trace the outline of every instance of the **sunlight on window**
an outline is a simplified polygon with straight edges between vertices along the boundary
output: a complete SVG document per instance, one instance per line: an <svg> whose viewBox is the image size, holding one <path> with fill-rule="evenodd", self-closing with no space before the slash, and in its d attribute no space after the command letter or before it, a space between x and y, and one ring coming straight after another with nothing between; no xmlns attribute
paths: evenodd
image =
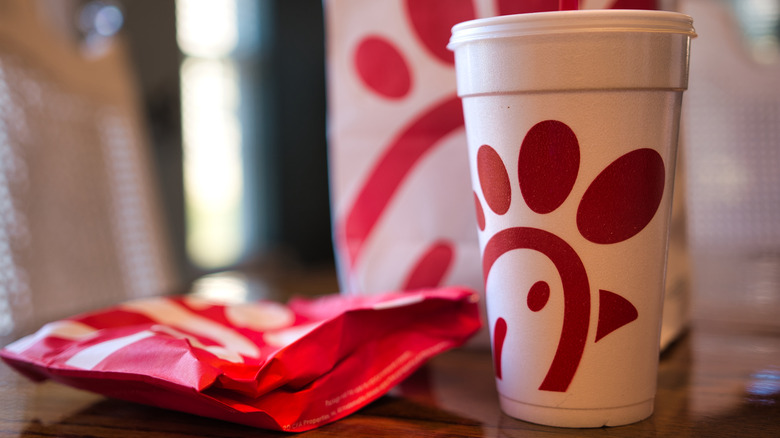
<svg viewBox="0 0 780 438"><path fill-rule="evenodd" d="M182 51L188 56L211 57L226 56L236 48L238 41L236 0L176 0L177 28L177 40Z"/></svg>
<svg viewBox="0 0 780 438"><path fill-rule="evenodd" d="M187 251L193 263L207 270L231 265L237 261L243 252L241 231L243 227L241 205L243 182L241 155L242 139L238 115L240 104L239 80L234 63L228 56L237 44L236 2L229 0L177 0L178 42L185 56L181 69L183 147L184 151L185 196L187 220Z"/></svg>

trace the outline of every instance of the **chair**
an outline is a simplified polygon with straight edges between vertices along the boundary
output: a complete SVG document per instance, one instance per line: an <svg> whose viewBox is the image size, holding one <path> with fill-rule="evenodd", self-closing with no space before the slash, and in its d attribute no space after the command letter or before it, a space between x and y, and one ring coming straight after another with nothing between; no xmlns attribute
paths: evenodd
<svg viewBox="0 0 780 438"><path fill-rule="evenodd" d="M78 3L73 1L3 0L0 4L0 347L46 322L129 299L167 293L180 287L163 221L163 216L136 94L121 39L113 38L90 48L82 45L68 20Z"/></svg>

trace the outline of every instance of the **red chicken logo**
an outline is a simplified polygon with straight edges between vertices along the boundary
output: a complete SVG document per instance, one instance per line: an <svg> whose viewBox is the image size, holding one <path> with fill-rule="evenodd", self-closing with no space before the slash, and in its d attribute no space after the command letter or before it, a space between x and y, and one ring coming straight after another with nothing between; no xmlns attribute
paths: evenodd
<svg viewBox="0 0 780 438"><path fill-rule="evenodd" d="M655 215L664 193L665 165L660 155L653 149L641 148L624 154L607 166L589 185L578 204L576 222L579 233L590 242L605 245L619 243L631 238L645 228ZM538 228L517 226L501 230L489 237L483 251L483 271L486 284L495 262L503 255L513 250L528 249L542 254L553 263L559 275L563 292L563 325L556 352L546 376L540 386L540 390L565 392L574 377L585 348L591 312L591 287L583 261L570 244L554 233ZM524 203L536 214L545 215L553 212L567 199L577 178L580 161L580 148L576 135L565 123L554 120L546 120L536 124L528 131L519 148L516 177ZM477 152L478 179L483 198L493 215L503 215L510 210L512 187L510 177L500 156L490 145L482 145ZM595 342L638 318L637 308L615 292L599 289L599 311ZM498 317L493 328L494 355L496 376L502 378L501 360L504 341L510 329L505 319ZM527 305L532 312L543 310L550 296L550 286L541 278L528 290ZM484 231L486 226L485 212L476 192L474 196L480 229Z"/></svg>
<svg viewBox="0 0 780 438"><path fill-rule="evenodd" d="M366 244L382 219L391 209L392 202L419 164L437 147L441 145L441 140L457 130L462 129L464 123L461 102L454 93L429 104L399 129L387 144L366 146L381 149L382 153L368 171L355 197L336 222L335 238L344 255L346 268L353 271L360 263L366 249ZM482 10L473 0L403 0L403 10L405 19L418 44L435 63L451 68L454 79L454 54L446 48L453 25L487 15L503 15L556 10L558 0L500 0L482 3L490 5L489 10ZM409 54L403 52L396 42L378 33L366 33L350 48L353 71L365 90L373 96L393 104L412 98L424 84L414 82L417 76ZM446 238L434 239L418 260L413 260L398 289L413 289L440 286L457 257L455 245ZM580 7L599 7L619 9L655 9L657 0L615 0L611 1L582 1Z"/></svg>

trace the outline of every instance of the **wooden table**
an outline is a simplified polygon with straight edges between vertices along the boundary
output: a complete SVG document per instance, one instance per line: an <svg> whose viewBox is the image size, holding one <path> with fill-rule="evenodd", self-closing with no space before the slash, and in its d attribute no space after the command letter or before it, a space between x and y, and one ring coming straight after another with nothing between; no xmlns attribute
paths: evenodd
<svg viewBox="0 0 780 438"><path fill-rule="evenodd" d="M614 437L672 436L677 437L780 437L780 254L719 255L709 252L694 257L694 297L691 329L661 356L655 412L651 418L629 426L593 429L561 429L530 424L503 415L498 406L489 351L477 348L459 349L438 356L387 395L347 418L307 433L307 436L377 436L548 437L556 435ZM34 384L13 373L7 366L0 366L0 436L23 436L164 437L187 436L229 437L290 435L105 398L52 383ZM328 293L337 289L333 273L327 270L287 276L219 277L215 280L243 281L247 296L280 297L297 292Z"/></svg>

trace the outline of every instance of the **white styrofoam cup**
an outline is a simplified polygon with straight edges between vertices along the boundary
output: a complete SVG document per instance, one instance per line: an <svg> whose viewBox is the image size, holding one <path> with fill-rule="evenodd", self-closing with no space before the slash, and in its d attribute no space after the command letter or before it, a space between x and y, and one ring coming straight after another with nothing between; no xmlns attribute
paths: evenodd
<svg viewBox="0 0 780 438"><path fill-rule="evenodd" d="M590 10L535 13L479 19L455 25L449 47L455 52L458 92L463 104L486 293L486 302L500 404L508 415L531 422L564 427L592 427L624 425L652 415L656 384L669 224L682 93L687 88L690 41L695 35L690 16L671 12L653 11Z"/></svg>

